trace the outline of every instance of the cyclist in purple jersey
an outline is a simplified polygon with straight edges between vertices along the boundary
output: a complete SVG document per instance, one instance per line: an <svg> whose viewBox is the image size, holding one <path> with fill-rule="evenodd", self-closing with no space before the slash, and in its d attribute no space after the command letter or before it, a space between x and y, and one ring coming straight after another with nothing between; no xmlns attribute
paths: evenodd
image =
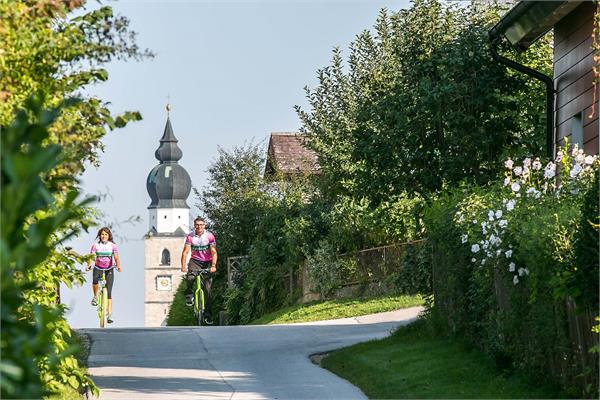
<svg viewBox="0 0 600 400"><path fill-rule="evenodd" d="M215 273L217 264L217 253L215 236L210 232L205 229L205 222L202 218L198 217L194 221L194 231L186 236L181 258L181 272L187 272L185 278L187 285L185 294L187 305L193 305L193 288L195 280L195 275L202 269L209 269L211 273ZM211 296L212 276L210 275L202 280L205 297L205 302L206 314L205 321L208 325L212 324L211 315ZM191 253L190 262L186 264L190 251Z"/></svg>
<svg viewBox="0 0 600 400"><path fill-rule="evenodd" d="M99 230L96 239L98 240L92 246L90 253L96 256L94 263L93 280L93 297L91 302L92 306L97 306L98 284L100 277L105 273L107 292L108 292L108 304L107 308L108 314L107 322L112 324L112 289L114 281L114 275L113 271L115 264L118 271L122 273L122 269L116 244L113 241L113 237L109 228L104 227ZM92 267L91 261L86 270L89 271Z"/></svg>

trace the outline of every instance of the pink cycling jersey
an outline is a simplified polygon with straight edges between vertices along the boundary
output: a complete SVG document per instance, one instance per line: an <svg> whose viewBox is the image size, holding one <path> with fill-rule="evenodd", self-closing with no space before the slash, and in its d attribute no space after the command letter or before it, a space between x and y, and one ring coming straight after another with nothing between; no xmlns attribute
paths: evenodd
<svg viewBox="0 0 600 400"><path fill-rule="evenodd" d="M191 254L191 258L200 261L204 262L208 262L212 260L212 255L210 247L216 245L216 241L215 237L212 233L208 231L204 231L203 235L196 235L194 231L187 235L185 242L186 245L190 245L192 251Z"/></svg>
<svg viewBox="0 0 600 400"><path fill-rule="evenodd" d="M95 267L101 269L107 269L112 268L113 264L113 255L118 253L117 247L114 243L110 242L100 242L93 243L90 253L96 255Z"/></svg>

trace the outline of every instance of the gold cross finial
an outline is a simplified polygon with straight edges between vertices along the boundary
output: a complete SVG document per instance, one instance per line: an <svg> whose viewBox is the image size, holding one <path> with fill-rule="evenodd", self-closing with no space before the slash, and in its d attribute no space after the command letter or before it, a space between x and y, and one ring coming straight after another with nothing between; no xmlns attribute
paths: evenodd
<svg viewBox="0 0 600 400"><path fill-rule="evenodd" d="M172 107L170 103L170 95L168 95L168 99L166 107L167 113L169 117L170 114L170 110L171 112Z"/></svg>

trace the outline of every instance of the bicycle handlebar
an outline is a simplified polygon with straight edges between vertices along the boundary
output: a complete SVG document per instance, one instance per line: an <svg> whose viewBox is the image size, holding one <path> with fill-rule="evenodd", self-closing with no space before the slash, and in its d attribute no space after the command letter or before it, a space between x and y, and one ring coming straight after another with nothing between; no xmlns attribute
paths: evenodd
<svg viewBox="0 0 600 400"><path fill-rule="evenodd" d="M209 268L205 268L207 269L202 269L194 271L188 271L193 275L201 274L204 275L210 275L211 273Z"/></svg>

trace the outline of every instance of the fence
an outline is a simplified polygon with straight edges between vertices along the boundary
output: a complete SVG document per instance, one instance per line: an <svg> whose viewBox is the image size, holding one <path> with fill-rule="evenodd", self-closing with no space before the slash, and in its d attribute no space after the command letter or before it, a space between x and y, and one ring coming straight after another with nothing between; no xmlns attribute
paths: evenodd
<svg viewBox="0 0 600 400"><path fill-rule="evenodd" d="M430 260L431 256L425 240L412 241L371 248L339 255L338 260L348 267L342 268L338 277L339 285L330 296L337 298L362 295L372 295L383 294L393 291L416 293L430 292ZM308 268L304 265L303 276L303 302L317 300L323 298L316 288L316 284L309 275ZM422 264L416 257L424 259Z"/></svg>

